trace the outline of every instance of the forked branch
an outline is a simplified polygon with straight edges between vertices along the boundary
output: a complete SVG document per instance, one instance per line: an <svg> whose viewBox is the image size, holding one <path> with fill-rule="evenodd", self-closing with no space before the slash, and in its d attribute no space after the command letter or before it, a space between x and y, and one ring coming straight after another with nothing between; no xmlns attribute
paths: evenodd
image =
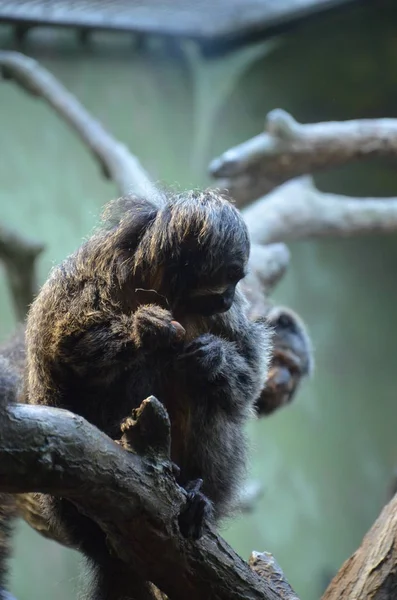
<svg viewBox="0 0 397 600"><path fill-rule="evenodd" d="M233 197L245 204L260 197L279 185L295 177L316 172L367 158L378 157L387 157L397 160L397 119L354 120L341 122L326 122L311 124L300 124L289 114L283 110L275 109L269 113L266 119L264 132L231 149L212 161L209 172L218 180L218 185L228 189Z"/></svg>
<svg viewBox="0 0 397 600"><path fill-rule="evenodd" d="M243 213L251 235L260 244L268 244L320 237L349 237L372 233L390 233L397 230L397 198L354 198L341 195L320 192L314 185L310 177L302 177L286 183L244 209Z"/></svg>

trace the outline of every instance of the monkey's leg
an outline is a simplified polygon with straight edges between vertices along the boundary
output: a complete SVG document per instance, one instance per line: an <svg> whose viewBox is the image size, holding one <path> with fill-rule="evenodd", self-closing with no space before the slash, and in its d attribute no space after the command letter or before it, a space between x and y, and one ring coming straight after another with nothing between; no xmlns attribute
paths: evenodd
<svg viewBox="0 0 397 600"><path fill-rule="evenodd" d="M96 369L100 371L104 367L131 361L131 357L136 351L143 352L153 352L156 348L169 347L182 343L185 332L181 325L173 320L171 313L155 305L141 306L132 316L122 315L95 315L95 320L80 320L74 316L67 315L63 322L57 324L56 332L52 334L57 336L51 346L55 351L55 355L51 359L63 360L78 367L80 371L86 367L91 372ZM73 320L73 329L69 324Z"/></svg>
<svg viewBox="0 0 397 600"><path fill-rule="evenodd" d="M96 523L80 512L75 505L64 499L44 495L41 500L46 517L52 521L53 526L61 528L65 531L72 547L78 548L88 564L87 575L84 579L83 588L79 594L80 600L153 600L149 586L135 572L130 566L110 554L105 534Z"/></svg>
<svg viewBox="0 0 397 600"><path fill-rule="evenodd" d="M210 398L229 413L239 412L247 406L252 404L259 395L264 386L266 379L269 342L266 327L262 324L250 323L248 332L243 332L239 340L235 342L227 340L212 334L203 334L188 344L178 360L179 368L184 373L187 386L191 387L193 394L198 388L204 397Z"/></svg>
<svg viewBox="0 0 397 600"><path fill-rule="evenodd" d="M150 584L141 579L137 573L122 561L109 556L105 559L101 559L100 563L89 561L90 565L91 577L89 577L80 596L81 600L153 600Z"/></svg>

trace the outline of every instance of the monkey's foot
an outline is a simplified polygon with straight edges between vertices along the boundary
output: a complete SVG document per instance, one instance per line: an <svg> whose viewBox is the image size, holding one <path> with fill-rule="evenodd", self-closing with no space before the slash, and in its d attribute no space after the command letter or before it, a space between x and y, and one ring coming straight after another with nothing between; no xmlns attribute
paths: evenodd
<svg viewBox="0 0 397 600"><path fill-rule="evenodd" d="M181 533L184 537L196 540L202 537L205 520L212 514L212 505L210 501L205 495L200 492L203 482L201 478L188 483L185 488L188 493L187 502L179 517L179 525Z"/></svg>

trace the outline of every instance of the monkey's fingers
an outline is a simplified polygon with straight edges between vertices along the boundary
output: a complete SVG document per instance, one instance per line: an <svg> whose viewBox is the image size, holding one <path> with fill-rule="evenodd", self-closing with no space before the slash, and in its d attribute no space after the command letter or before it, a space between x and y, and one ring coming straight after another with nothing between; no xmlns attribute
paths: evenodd
<svg viewBox="0 0 397 600"><path fill-rule="evenodd" d="M186 331L180 323L174 320L173 319L170 323L174 328L176 332L175 336L176 342L180 342L184 341L186 333Z"/></svg>
<svg viewBox="0 0 397 600"><path fill-rule="evenodd" d="M186 345L183 352L178 358L178 366L183 370L192 374L195 378L209 380L213 380L219 373L224 363L225 357L222 342L219 338L211 334L203 334Z"/></svg>
<svg viewBox="0 0 397 600"><path fill-rule="evenodd" d="M144 351L151 351L157 348L169 348L173 346L177 346L183 343L186 331L178 322L173 320L170 312L155 305L148 305L142 306L136 311L134 318L134 325L135 323L134 333L138 346Z"/></svg>

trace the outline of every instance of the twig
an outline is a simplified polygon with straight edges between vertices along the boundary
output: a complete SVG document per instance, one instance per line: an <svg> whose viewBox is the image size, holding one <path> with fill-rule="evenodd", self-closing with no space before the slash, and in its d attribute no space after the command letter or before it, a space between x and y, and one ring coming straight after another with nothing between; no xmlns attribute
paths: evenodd
<svg viewBox="0 0 397 600"><path fill-rule="evenodd" d="M397 495L392 500L383 510L375 523L365 537L360 547L343 565L323 595L322 600L384 600L397 598Z"/></svg>
<svg viewBox="0 0 397 600"><path fill-rule="evenodd" d="M280 594L273 587L272 579L260 578L210 527L198 542L190 542L180 535L178 525L178 516L186 501L184 492L175 483L169 461L158 457L127 452L82 418L63 410L24 405L10 405L2 411L0 422L0 491L11 493L43 492L68 498L100 525L107 535L109 544L120 558L134 566L143 578L152 582L173 600L201 600L205 598L213 600L280 600ZM152 398L145 403L152 408L152 414L166 413L161 403ZM168 427L159 436L164 440L167 436ZM168 418L156 418L157 426ZM170 573L177 573L178 577L169 577ZM140 416L146 411L143 406Z"/></svg>
<svg viewBox="0 0 397 600"><path fill-rule="evenodd" d="M38 257L45 247L41 244L27 239L1 225L0 226L0 259L4 265L6 275L12 296L14 307L18 320L23 321L29 306L32 301L37 290L37 283L36 262Z"/></svg>
<svg viewBox="0 0 397 600"><path fill-rule="evenodd" d="M132 192L147 195L156 195L156 190L136 157L132 155L126 146L115 139L51 73L34 60L18 52L0 51L0 68L4 78L12 79L26 91L45 100L71 127L88 147L99 162L106 177L111 178L117 185L120 195L126 195Z"/></svg>
<svg viewBox="0 0 397 600"><path fill-rule="evenodd" d="M315 188L310 177L302 177L286 183L254 203L244 210L244 216L252 236L260 243L265 244L317 237L334 236L341 237L374 233L390 233L397 230L397 198L355 198L321 192Z"/></svg>
<svg viewBox="0 0 397 600"><path fill-rule="evenodd" d="M266 118L265 131L257 136L231 149L211 162L210 171L215 178L223 180L217 184L228 189L234 198L244 204L261 196L289 179L362 159L373 157L390 157L397 158L397 119L354 120L342 122L328 122L312 124L300 124L288 113L279 109L270 112Z"/></svg>
<svg viewBox="0 0 397 600"><path fill-rule="evenodd" d="M252 569L257 573L263 577L270 578L275 584L281 600L299 600L298 597L286 579L284 574L280 566L275 559L272 554L266 552L260 553L253 551L250 557L249 562Z"/></svg>

